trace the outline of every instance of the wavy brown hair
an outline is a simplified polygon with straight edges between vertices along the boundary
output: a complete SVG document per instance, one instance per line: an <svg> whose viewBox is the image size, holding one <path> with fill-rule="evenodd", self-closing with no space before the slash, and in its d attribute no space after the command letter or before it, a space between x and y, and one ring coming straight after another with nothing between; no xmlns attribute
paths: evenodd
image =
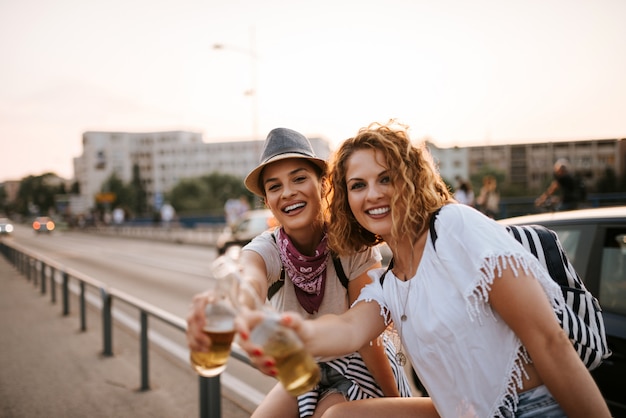
<svg viewBox="0 0 626 418"><path fill-rule="evenodd" d="M390 203L393 227L391 234L394 241L407 240L414 243L427 226L430 215L437 209L445 204L453 201L449 190L437 171L430 153L424 144L418 145L412 144L408 134L408 127L391 120L385 124L373 123L358 131L357 135L344 141L335 153L331 162L329 175L331 187L329 195L330 205L329 244L334 251L343 255L382 243L382 238L363 228L356 220L349 206L346 177L347 162L356 150L368 149L380 152L387 167L394 190Z"/></svg>

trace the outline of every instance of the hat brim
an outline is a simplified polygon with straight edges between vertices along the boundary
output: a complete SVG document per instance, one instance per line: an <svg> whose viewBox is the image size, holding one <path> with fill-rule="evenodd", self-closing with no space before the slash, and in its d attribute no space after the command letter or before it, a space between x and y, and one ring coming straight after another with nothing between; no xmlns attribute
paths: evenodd
<svg viewBox="0 0 626 418"><path fill-rule="evenodd" d="M266 196L260 182L260 177L263 170L267 165L281 160L293 158L294 159L303 159L309 161L321 169L323 173L326 173L327 167L327 163L322 159L303 155L296 153L285 153L272 157L258 166L247 175L244 181L246 188L258 196L262 197Z"/></svg>

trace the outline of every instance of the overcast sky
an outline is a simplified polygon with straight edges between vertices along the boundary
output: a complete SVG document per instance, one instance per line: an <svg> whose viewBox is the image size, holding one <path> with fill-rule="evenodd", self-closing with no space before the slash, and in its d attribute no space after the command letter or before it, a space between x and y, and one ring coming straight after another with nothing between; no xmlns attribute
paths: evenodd
<svg viewBox="0 0 626 418"><path fill-rule="evenodd" d="M349 0L220 0L0 0L0 135L2 143L0 181L52 171L69 178L73 176L72 158L82 154L81 136L84 131L120 131L141 132L188 130L202 133L206 142L263 137L275 126L291 127L309 136L325 136L334 146L371 122L397 118L411 126L414 139L428 137L439 146L626 137L626 0ZM244 93L256 87L256 97Z"/></svg>

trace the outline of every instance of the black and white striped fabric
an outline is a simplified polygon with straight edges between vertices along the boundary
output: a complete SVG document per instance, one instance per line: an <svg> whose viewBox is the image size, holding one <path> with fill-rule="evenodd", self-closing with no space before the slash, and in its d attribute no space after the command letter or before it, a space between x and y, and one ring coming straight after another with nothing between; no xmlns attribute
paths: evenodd
<svg viewBox="0 0 626 418"><path fill-rule="evenodd" d="M505 227L509 233L528 250L545 266L553 280L560 285L566 304L565 310L558 315L563 329L568 335L581 359L589 370L597 368L611 353L607 346L605 330L601 309L597 300L586 288L572 265L569 261L556 233L541 225L510 225Z"/></svg>
<svg viewBox="0 0 626 418"><path fill-rule="evenodd" d="M383 397L384 395L382 391L369 371L362 358L357 352L325 363L347 378L352 384L346 396L349 401L373 398ZM412 397L411 389L402 365L399 364L396 359L396 348L386 330L382 335L382 339L387 357L389 361L399 391L400 397ZM298 401L299 415L301 418L308 417L313 415L319 399L319 387L318 387L298 397Z"/></svg>

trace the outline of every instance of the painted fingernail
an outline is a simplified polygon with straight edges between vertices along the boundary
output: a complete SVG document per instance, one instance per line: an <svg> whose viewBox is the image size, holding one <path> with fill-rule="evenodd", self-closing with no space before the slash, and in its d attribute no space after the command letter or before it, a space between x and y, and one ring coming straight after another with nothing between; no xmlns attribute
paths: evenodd
<svg viewBox="0 0 626 418"><path fill-rule="evenodd" d="M249 335L248 334L244 332L240 332L240 338L247 341L249 337Z"/></svg>
<svg viewBox="0 0 626 418"><path fill-rule="evenodd" d="M255 356L259 356L262 355L262 351L259 349L254 349L253 351L253 355Z"/></svg>
<svg viewBox="0 0 626 418"><path fill-rule="evenodd" d="M275 376L278 374L277 370L273 369L269 371L270 375Z"/></svg>
<svg viewBox="0 0 626 418"><path fill-rule="evenodd" d="M265 363L265 367L271 367L275 366L275 362L271 360L267 360Z"/></svg>

